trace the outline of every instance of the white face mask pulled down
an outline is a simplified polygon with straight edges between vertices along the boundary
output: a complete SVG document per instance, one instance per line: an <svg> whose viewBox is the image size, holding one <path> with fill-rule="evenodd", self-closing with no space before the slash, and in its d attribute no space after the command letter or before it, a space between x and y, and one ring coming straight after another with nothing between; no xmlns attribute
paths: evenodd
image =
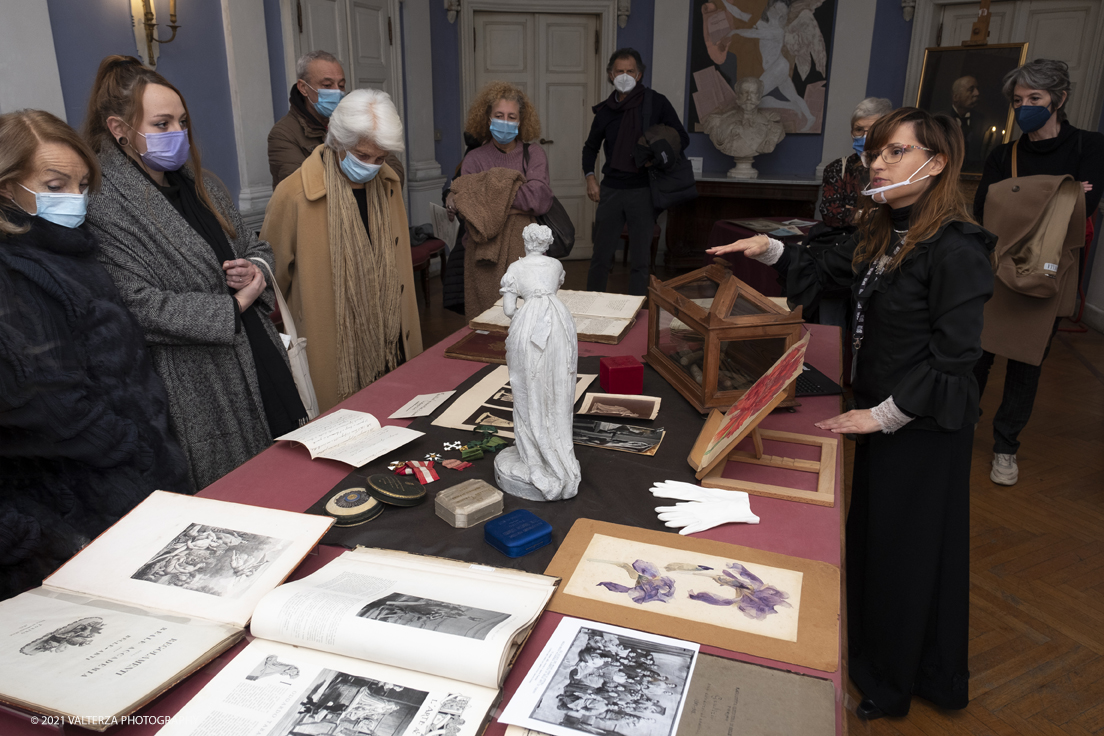
<svg viewBox="0 0 1104 736"><path fill-rule="evenodd" d="M928 174L915 180L911 179L929 163L934 159L934 155L926 161L904 181L889 185L873 188L867 187L859 193L865 196L871 196L876 203L886 204L887 202L884 192L918 182L931 176L932 175ZM882 199L878 200L876 195L882 194Z"/></svg>

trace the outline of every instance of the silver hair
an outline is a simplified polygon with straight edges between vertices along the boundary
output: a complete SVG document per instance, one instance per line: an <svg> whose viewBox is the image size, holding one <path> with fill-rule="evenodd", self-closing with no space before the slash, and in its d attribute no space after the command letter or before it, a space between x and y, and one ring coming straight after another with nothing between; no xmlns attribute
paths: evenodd
<svg viewBox="0 0 1104 736"><path fill-rule="evenodd" d="M1066 120L1065 109L1068 105L1071 84L1068 63L1059 60L1036 59L1013 70L1006 74L1002 83L1002 92L1011 102L1016 86L1045 91L1049 93L1053 105L1062 104L1058 110L1060 122Z"/></svg>
<svg viewBox="0 0 1104 736"><path fill-rule="evenodd" d="M892 112L894 108L890 100L886 98L868 97L860 102L856 107L851 117L851 126L853 127L857 121L863 118L874 116L881 117Z"/></svg>
<svg viewBox="0 0 1104 736"><path fill-rule="evenodd" d="M319 60L336 63L340 65L341 62L330 52L323 50L314 50L303 55L296 61L296 71L297 79L304 80L306 79L310 64L314 61Z"/></svg>
<svg viewBox="0 0 1104 736"><path fill-rule="evenodd" d="M335 150L352 150L363 140L368 139L378 147L388 152L397 153L404 150L403 127L396 108L389 95L382 90L366 88L355 90L344 97L330 117L325 144Z"/></svg>

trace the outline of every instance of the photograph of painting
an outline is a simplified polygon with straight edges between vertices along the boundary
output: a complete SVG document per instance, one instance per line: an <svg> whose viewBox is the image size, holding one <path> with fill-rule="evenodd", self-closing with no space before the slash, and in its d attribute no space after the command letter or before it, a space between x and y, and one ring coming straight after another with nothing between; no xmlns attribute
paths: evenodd
<svg viewBox="0 0 1104 736"><path fill-rule="evenodd" d="M693 555L657 545L626 541L597 533L592 539L564 592L571 595L610 603L627 608L647 607L658 612L688 620L726 627L792 642L797 640L803 574L797 571L764 566L712 555Z"/></svg>
<svg viewBox="0 0 1104 736"><path fill-rule="evenodd" d="M703 133L702 120L710 114L735 105L734 83L745 77L757 77L762 81L764 94L760 107L780 116L786 135L822 133L827 91L828 59L833 30L836 0L694 0L689 84L692 95L687 129Z"/></svg>
<svg viewBox="0 0 1104 736"><path fill-rule="evenodd" d="M398 593L392 593L366 604L356 615L362 618L469 638L483 640L499 624L509 618L509 614L458 604Z"/></svg>
<svg viewBox="0 0 1104 736"><path fill-rule="evenodd" d="M547 608L564 615L617 624L660 635L675 637L830 672L838 669L840 593L840 571L832 564L703 539L580 518L571 528L545 572L564 579Z"/></svg>
<svg viewBox="0 0 1104 736"><path fill-rule="evenodd" d="M1011 44L994 44L981 47L935 47L926 49L916 106L934 114L942 113L954 118L963 133L966 148L962 172L979 178L987 156L996 146L1011 139L1013 132L1013 107L1000 88L1005 74L1026 61L1027 43Z"/></svg>
<svg viewBox="0 0 1104 736"><path fill-rule="evenodd" d="M589 393L584 396L583 403L578 413L584 415L610 416L624 418L654 420L658 414L661 399L657 397L637 395Z"/></svg>
<svg viewBox="0 0 1104 736"><path fill-rule="evenodd" d="M559 624L500 718L503 722L536 729L553 736L573 736L577 734L598 734L602 736L673 736L677 728L698 652L697 644L617 627L565 617Z"/></svg>
<svg viewBox="0 0 1104 736"><path fill-rule="evenodd" d="M782 398L788 385L802 373L805 353L809 340L809 334L791 346L724 415L720 425L713 436L707 443L697 469L708 468L731 450Z"/></svg>
<svg viewBox="0 0 1104 736"><path fill-rule="evenodd" d="M322 669L298 705L286 711L266 736L297 736L309 734L326 734L330 736L362 736L369 733L378 736L399 736L406 733L427 696L427 692L349 674L330 669Z"/></svg>
<svg viewBox="0 0 1104 736"><path fill-rule="evenodd" d="M573 440L575 444L650 456L657 452L665 433L665 428L651 428L594 420L576 418L573 422Z"/></svg>
<svg viewBox="0 0 1104 736"><path fill-rule="evenodd" d="M210 595L234 598L241 595L252 583L254 576L275 561L292 542L258 534L193 523L188 526L132 575L132 579L181 588Z"/></svg>

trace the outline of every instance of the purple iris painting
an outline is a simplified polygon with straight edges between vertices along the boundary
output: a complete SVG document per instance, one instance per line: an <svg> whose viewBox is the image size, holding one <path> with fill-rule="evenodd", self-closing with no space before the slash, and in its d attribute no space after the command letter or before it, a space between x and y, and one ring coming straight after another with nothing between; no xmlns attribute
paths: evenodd
<svg viewBox="0 0 1104 736"><path fill-rule="evenodd" d="M598 585L615 592L628 594L634 603L643 604L654 601L666 603L673 598L675 590L675 583L673 579L662 575L658 567L652 563L638 559L631 565L626 563L601 560L588 560L614 565L623 569L635 580L635 585L631 587L613 582L600 582Z"/></svg>
<svg viewBox="0 0 1104 736"><path fill-rule="evenodd" d="M690 590L689 599L717 606L735 606L747 617L761 621L771 614L778 613L777 607L792 607L786 600L789 595L773 586L768 585L761 579L746 569L743 565L733 562L718 575L706 575L720 585L732 588L736 597L720 596L708 592L696 593Z"/></svg>

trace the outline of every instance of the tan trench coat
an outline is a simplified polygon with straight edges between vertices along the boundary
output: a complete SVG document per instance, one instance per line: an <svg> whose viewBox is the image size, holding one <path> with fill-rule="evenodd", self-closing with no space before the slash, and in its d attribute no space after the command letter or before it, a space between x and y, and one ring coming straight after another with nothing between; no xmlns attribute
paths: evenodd
<svg viewBox="0 0 1104 736"><path fill-rule="evenodd" d="M336 363L337 359L336 314L329 247L327 204L320 145L306 160L298 172L280 183L268 204L261 237L272 245L276 264L276 278L293 314L299 335L307 339L307 352L311 375L321 411L327 411L339 402ZM395 264L401 280L402 340L406 359L410 360L423 351L417 300L415 292L407 216L397 175L386 163L378 173L390 186L389 200L392 232L395 236Z"/></svg>

